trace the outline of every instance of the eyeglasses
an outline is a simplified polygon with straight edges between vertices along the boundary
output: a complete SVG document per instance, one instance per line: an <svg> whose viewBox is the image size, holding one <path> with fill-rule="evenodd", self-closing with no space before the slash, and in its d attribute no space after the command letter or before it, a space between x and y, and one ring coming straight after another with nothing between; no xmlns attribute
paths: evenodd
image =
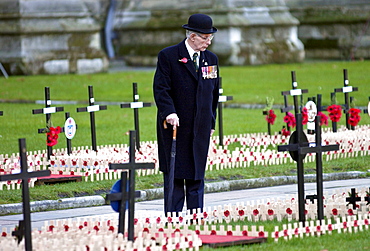
<svg viewBox="0 0 370 251"><path fill-rule="evenodd" d="M196 33L194 33L205 41L212 41L212 40L214 37L214 35L211 35L207 37L201 36L200 34Z"/></svg>

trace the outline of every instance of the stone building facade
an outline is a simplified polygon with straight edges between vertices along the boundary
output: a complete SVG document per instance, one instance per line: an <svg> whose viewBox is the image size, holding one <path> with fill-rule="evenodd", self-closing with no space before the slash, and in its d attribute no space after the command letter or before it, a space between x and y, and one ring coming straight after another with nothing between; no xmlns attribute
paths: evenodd
<svg viewBox="0 0 370 251"><path fill-rule="evenodd" d="M298 36L304 45L307 58L315 59L334 60L358 60L370 58L370 0L285 0L291 14L299 20L300 24L298 28Z"/></svg>
<svg viewBox="0 0 370 251"><path fill-rule="evenodd" d="M108 66L108 62L105 52L102 48L101 32L106 13L107 1L85 0L0 0L0 61L8 73L12 75L60 74L73 73L91 73L105 71Z"/></svg>
<svg viewBox="0 0 370 251"><path fill-rule="evenodd" d="M200 1L188 0L174 0L170 1L160 0L143 0L141 1L131 1L131 5L127 6L123 5L119 6L116 12L114 28L117 38L115 45L117 55L123 57L129 65L155 65L157 53L163 48L178 43L185 38L185 31L180 27L186 23L189 16L194 13L199 12L210 15L213 19L215 27L219 29L209 49L218 54L221 65L250 65L274 63L285 63L302 62L304 58L304 48L297 36L297 28L300 22L291 15L283 0L204 0Z"/></svg>
<svg viewBox="0 0 370 251"><path fill-rule="evenodd" d="M307 58L326 60L370 59L370 0L192 0L16 0L0 0L0 63L10 75L60 74L75 73L79 74L101 72L108 70L110 58L123 59L127 65L138 66L155 66L157 53L163 48L177 43L185 38L185 31L181 28L191 14L199 12L212 16L215 25L219 30L210 48L219 56L221 65L252 65L276 63L289 63L302 62Z"/></svg>

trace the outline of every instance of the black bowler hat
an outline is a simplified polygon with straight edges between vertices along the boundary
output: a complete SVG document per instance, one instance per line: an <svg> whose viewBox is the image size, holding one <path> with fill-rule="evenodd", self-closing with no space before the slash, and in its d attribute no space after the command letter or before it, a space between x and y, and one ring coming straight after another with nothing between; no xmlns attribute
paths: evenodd
<svg viewBox="0 0 370 251"><path fill-rule="evenodd" d="M188 20L188 24L184 24L182 27L185 29L201 33L206 34L214 33L217 32L217 28L216 28L212 26L213 24L211 17L207 15L203 14L194 14L190 16Z"/></svg>

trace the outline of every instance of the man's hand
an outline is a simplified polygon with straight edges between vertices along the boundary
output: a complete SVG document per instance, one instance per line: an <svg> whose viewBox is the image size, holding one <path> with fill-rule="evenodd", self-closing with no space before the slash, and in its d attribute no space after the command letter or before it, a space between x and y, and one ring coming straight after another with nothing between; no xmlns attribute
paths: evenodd
<svg viewBox="0 0 370 251"><path fill-rule="evenodd" d="M179 126L179 119L176 113L173 113L169 115L166 118L166 122L172 125L174 130L175 129L176 129L177 126Z"/></svg>
<svg viewBox="0 0 370 251"><path fill-rule="evenodd" d="M210 136L212 136L215 131L214 129L211 129Z"/></svg>

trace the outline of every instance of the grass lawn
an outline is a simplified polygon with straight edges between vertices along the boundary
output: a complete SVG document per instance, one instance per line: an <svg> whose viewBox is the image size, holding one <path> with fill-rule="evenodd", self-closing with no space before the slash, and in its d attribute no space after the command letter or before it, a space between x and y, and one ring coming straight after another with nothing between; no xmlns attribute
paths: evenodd
<svg viewBox="0 0 370 251"><path fill-rule="evenodd" d="M37 129L46 127L45 115L40 114L32 115L32 109L44 108L44 104L35 104L36 100L44 101L44 90L46 86L50 87L50 95L51 101L77 101L86 103L77 105L66 104L62 105L52 104L52 106L64 106L64 111L70 113L78 125L78 130L75 137L72 141L72 146L91 146L89 114L85 113L77 113L75 108L88 106L88 86L93 85L95 102L132 102L132 83L137 82L141 102L153 102L152 87L153 71L119 72L104 74L82 75L13 76L7 79L0 77L0 100L9 103L0 103L0 110L4 112L4 116L0 117L0 154L9 154L18 152L18 138L27 138L27 151L34 151L46 148L45 143L45 135L37 133ZM309 91L304 97L303 104L310 97L322 94L324 106L330 104L330 93L343 86L343 69L347 69L351 86L358 87L359 91L351 93L355 106L368 106L370 91L370 78L368 74L370 67L370 61L354 62L338 62L334 62L234 67L220 67L223 85L224 95L233 96L233 100L227 103L252 104L265 104L267 97L274 100L274 104L282 105L284 101L280 91L291 90L291 71L296 71L298 87ZM122 109L118 105L108 105L108 110L95 113L97 140L97 145L128 143L127 131L134 129L133 113L132 109ZM248 109L226 108L223 113L224 135L250 133L267 131L267 124L262 113L262 109ZM155 119L156 107L141 108L139 112L140 124L140 140L145 141L155 140ZM54 126L64 126L65 112L58 112L52 115L52 122ZM276 108L277 119L272 128L272 132L279 132L283 125L283 119L284 115ZM362 113L360 124L370 124L370 117ZM344 104L344 97L343 93L337 93L337 104ZM60 143L53 148L57 149L66 147L65 139L60 139ZM293 104L293 99L289 97L289 104ZM339 124L345 124L343 116Z"/></svg>
<svg viewBox="0 0 370 251"><path fill-rule="evenodd" d="M0 154L18 153L18 138L27 138L27 151L35 151L45 149L45 135L37 133L37 129L45 127L45 115L32 115L32 109L44 108L44 104L36 104L35 100L44 100L44 87L50 87L51 101L73 101L86 102L82 104L52 104L52 106L63 106L65 112L70 112L78 125L78 131L72 142L73 147L91 145L89 117L88 113L77 113L75 108L87 106L88 86L93 85L95 102L132 102L132 83L137 82L141 102L153 102L152 87L153 71L137 71L87 75L15 76L8 79L0 78L0 110L4 112L4 116L0 117ZM343 69L348 69L350 84L360 90L349 95L355 97L355 106L368 106L370 91L370 79L369 75L370 61L362 62L334 62L232 67L221 67L220 71L225 95L233 96L231 103L265 104L266 98L274 99L274 104L283 104L282 91L291 90L291 71L295 71L299 88L308 89L309 93L304 95L304 104L308 97L323 94L323 105L331 104L330 94L334 89L343 87ZM272 240L262 245L253 245L246 247L223 248L222 250L293 250L370 250L369 230L355 234L337 234L297 239L286 242L281 240L276 244ZM129 109L120 109L119 105L108 105L108 110L96 113L97 144L102 145L128 143L127 131L134 130L133 111ZM99 181L50 185L30 188L31 201L107 193L115 181ZM223 111L224 127L224 135L251 133L267 131L267 125L261 109L249 109L227 108ZM288 164L267 167L262 166L206 172L207 181L216 181L226 179L241 179L283 175L295 175L295 164ZM370 156L324 162L324 172L365 171L369 170ZM140 137L142 141L155 141L155 107L140 109ZM138 190L162 186L162 175L138 177L136 185ZM21 202L21 192L4 190L0 192L0 204ZM64 126L64 111L52 115L53 126ZM275 110L278 117L272 128L273 133L280 131L283 125L283 114ZM271 233L274 226L282 224L277 222L264 222L265 229ZM315 163L305 164L306 173L315 173ZM369 115L362 114L361 124L370 124ZM65 148L66 143L62 136L55 149ZM344 103L344 95L340 92L337 96L338 105ZM345 124L343 117L339 125ZM256 224L252 222L244 222L242 224ZM292 105L292 97L288 101Z"/></svg>

